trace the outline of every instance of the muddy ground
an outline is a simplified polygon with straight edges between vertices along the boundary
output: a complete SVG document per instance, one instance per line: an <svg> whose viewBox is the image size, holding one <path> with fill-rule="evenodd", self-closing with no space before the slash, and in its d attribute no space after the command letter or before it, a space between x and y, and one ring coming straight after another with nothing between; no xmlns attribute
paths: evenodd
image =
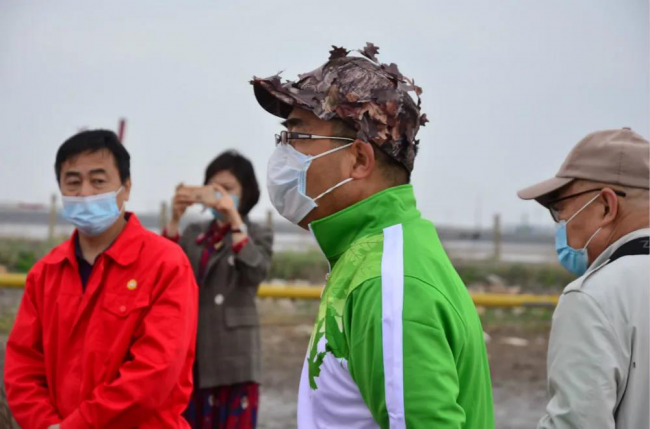
<svg viewBox="0 0 650 429"><path fill-rule="evenodd" d="M494 392L496 427L500 429L533 429L543 412L546 398L545 387L545 368L548 331L550 324L550 311L535 309L525 311L497 310L481 311L484 328L489 336L488 348ZM261 300L259 304L262 322L263 380L259 419L259 429L286 429L295 428L296 401L299 378L314 318L316 306L314 302L294 302L287 300ZM8 328L20 296L10 292L0 292L0 332ZM3 401L0 395L0 429L9 428L6 412L2 413ZM0 370L4 359L4 345L7 335L0 333Z"/></svg>

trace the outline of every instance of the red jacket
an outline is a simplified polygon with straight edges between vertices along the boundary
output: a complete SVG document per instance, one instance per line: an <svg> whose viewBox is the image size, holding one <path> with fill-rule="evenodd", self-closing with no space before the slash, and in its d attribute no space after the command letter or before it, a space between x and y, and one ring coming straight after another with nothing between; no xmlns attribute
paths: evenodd
<svg viewBox="0 0 650 429"><path fill-rule="evenodd" d="M192 389L192 366L194 360L198 305L198 292L191 266L180 247L166 239L144 229L132 213L126 226L112 246L97 259L84 293L82 288L75 252L74 237L54 249L31 269L15 324L8 340L5 361L5 382L8 401L13 414L22 429L40 429L59 422L63 428L189 428L181 415L188 403Z"/></svg>

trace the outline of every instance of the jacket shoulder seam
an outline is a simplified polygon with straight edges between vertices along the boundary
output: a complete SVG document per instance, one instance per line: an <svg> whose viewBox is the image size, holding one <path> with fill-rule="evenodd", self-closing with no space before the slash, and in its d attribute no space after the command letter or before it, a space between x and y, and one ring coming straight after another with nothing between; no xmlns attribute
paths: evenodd
<svg viewBox="0 0 650 429"><path fill-rule="evenodd" d="M603 308L598 301L593 295L586 291L581 289L576 289L565 292L566 296L567 295L572 293L581 294L587 298L595 307L606 322L609 331L612 332L619 344L624 344L619 337L614 325Z"/></svg>

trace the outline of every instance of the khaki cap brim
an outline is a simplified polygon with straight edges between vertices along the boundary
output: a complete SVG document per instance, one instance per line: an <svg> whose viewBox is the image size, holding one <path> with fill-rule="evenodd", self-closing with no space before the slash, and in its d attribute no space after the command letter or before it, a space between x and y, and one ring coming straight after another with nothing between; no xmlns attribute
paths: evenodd
<svg viewBox="0 0 650 429"><path fill-rule="evenodd" d="M574 178L570 178L554 177L537 184L521 190L517 192L518 197L524 200L530 200L534 199L542 203L543 197L566 186L576 179Z"/></svg>

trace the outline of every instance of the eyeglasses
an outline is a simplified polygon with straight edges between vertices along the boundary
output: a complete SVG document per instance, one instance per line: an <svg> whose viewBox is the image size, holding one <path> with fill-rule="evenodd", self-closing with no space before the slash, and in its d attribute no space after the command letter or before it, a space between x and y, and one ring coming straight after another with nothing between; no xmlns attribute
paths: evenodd
<svg viewBox="0 0 650 429"><path fill-rule="evenodd" d="M559 213L559 209L555 205L560 202L563 201L592 192L600 192L605 188L599 188L595 189L592 189L569 195L561 198L555 199L550 201L546 204L553 219L556 223L560 222ZM626 197L626 193L622 191L613 190L615 194L621 197Z"/></svg>
<svg viewBox="0 0 650 429"><path fill-rule="evenodd" d="M352 142L356 140L351 138L332 136L325 136L309 134L293 132L286 131L282 131L279 135L277 133L275 136L275 142L276 146L282 144L290 144L290 140L307 139L324 139L335 140L348 141Z"/></svg>

